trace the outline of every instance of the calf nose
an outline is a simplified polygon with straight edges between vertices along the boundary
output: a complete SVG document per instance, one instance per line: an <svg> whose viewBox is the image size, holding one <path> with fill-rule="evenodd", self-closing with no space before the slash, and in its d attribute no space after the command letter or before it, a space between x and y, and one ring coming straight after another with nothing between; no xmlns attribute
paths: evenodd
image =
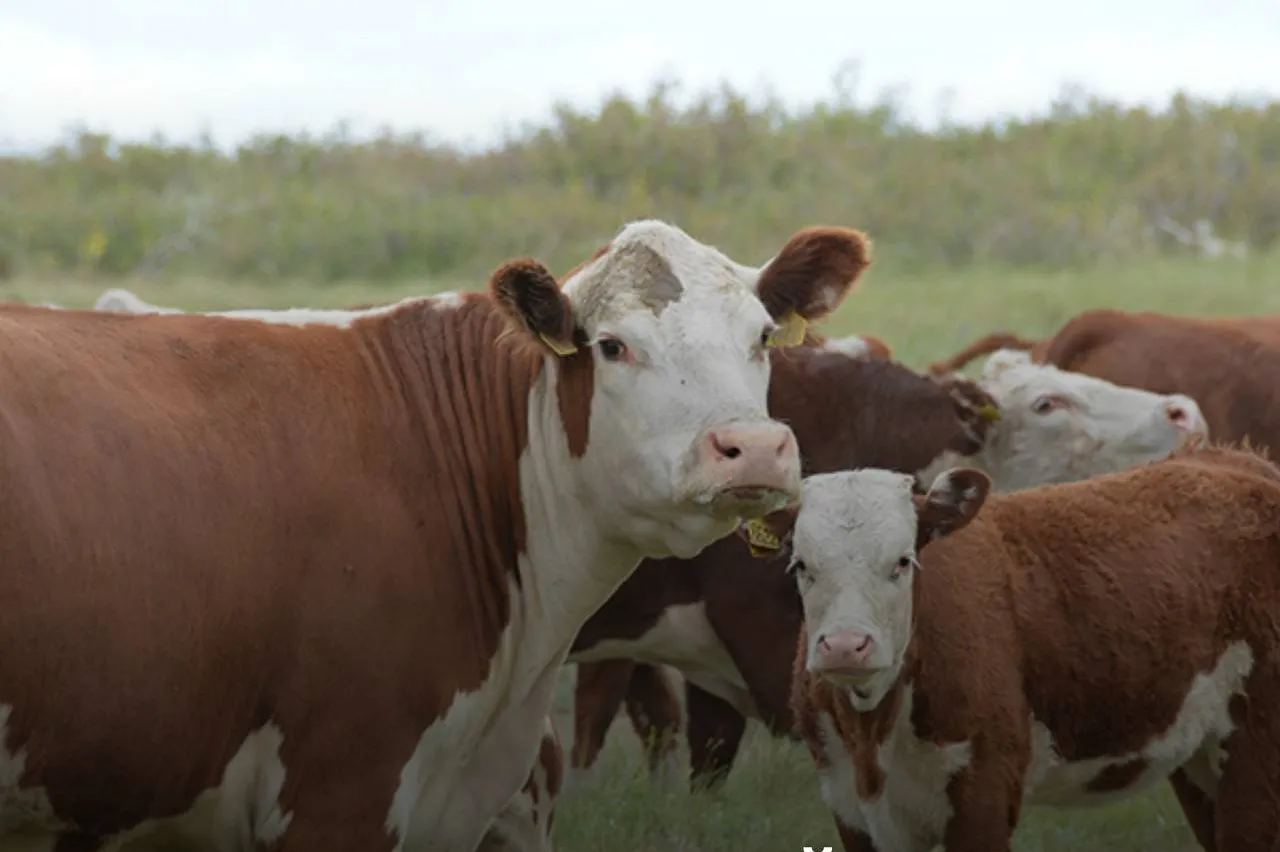
<svg viewBox="0 0 1280 852"><path fill-rule="evenodd" d="M820 673L853 676L870 674L869 667L870 658L874 647L874 641L870 635L855 630L846 630L823 635L818 638Z"/></svg>

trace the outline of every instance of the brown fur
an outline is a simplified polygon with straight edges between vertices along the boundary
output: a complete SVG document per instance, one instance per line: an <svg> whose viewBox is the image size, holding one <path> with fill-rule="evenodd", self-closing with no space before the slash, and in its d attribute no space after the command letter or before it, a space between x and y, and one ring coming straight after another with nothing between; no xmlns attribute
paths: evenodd
<svg viewBox="0 0 1280 852"><path fill-rule="evenodd" d="M57 812L94 835L185 811L201 790L216 785L227 761L251 731L271 720L285 732L282 759L289 768L281 799L294 818L279 849L391 848L383 821L402 766L422 730L484 679L509 609L507 586L526 536L515 471L527 440L526 397L543 359L519 337L500 341L512 313L534 329L556 315L526 297L550 279L529 265L495 277L504 312L478 294L450 312L418 304L359 322L356 329L286 326L210 317L117 314L10 307L0 314L0 435L0 480L6 490L0 524L0 597L10 602L0 633L0 682L14 702L7 746L29 752L23 784L45 787ZM469 566L449 584L419 582L431 564ZM158 507L166 522L148 525L136 507ZM79 724L85 707L93 707L94 725ZM573 401L590 407L589 386Z"/></svg>
<svg viewBox="0 0 1280 852"><path fill-rule="evenodd" d="M1280 379L1280 316L1200 318L1111 310L1090 310L1075 316L1051 337L1037 342L1025 341L1011 347L1030 350L1034 361L1158 393L1182 393L1196 399L1215 438L1236 443L1247 437L1258 445L1280 450L1280 397L1273 392ZM930 367L944 373L962 367L969 359L1009 344L998 335L993 335Z"/></svg>
<svg viewBox="0 0 1280 852"><path fill-rule="evenodd" d="M799 644L792 704L799 730L821 766L828 759L815 725L819 713L830 713L860 768L860 798L874 799L884 778L873 767L874 748L889 728L904 684L914 688L913 727L918 737L933 743L973 742L972 762L953 777L947 791L954 811L943 840L946 850L1007 850L1019 815L1024 773L1030 756L1029 713L1048 728L1062 757L1069 761L1133 753L1171 725L1195 675L1212 668L1229 643L1242 639L1252 647L1256 663L1245 684L1249 700L1232 702L1238 728L1224 741L1229 757L1215 802L1177 773L1171 780L1205 849L1238 850L1271 849L1280 827L1280 723L1264 710L1280 698L1279 637L1275 616L1280 598L1280 470L1246 451L1216 447L1088 481L990 496L974 522L924 549L915 583L915 630L902 676L888 698L871 713L855 713L840 693L808 676ZM1118 766L1092 779L1094 789L1120 789L1134 780L1136 766ZM847 825L842 830L846 850L875 849Z"/></svg>
<svg viewBox="0 0 1280 852"><path fill-rule="evenodd" d="M923 469L945 450L967 455L977 452L990 424L977 410L996 403L977 384L958 378L939 380L920 375L893 361L849 357L841 353L799 348L774 353L769 413L794 428L806 475L872 465L906 472ZM762 720L780 735L791 731L788 703L792 652L800 620L799 600L792 581L776 563L753 560L744 542L731 536L713 544L692 560L648 560L583 627L572 650L581 652L608 638L634 638L643 635L671 605L704 601L710 621L744 677ZM630 661L579 663L575 703L575 745L570 764L579 769L592 764L623 698L643 706L650 725L637 724L638 712L629 714L643 741L664 744L680 725L669 680L655 668L639 680L630 680L637 665ZM685 688L694 781L712 784L728 772L746 724L741 714L728 703L687 682ZM655 765L660 755L650 752L650 762Z"/></svg>

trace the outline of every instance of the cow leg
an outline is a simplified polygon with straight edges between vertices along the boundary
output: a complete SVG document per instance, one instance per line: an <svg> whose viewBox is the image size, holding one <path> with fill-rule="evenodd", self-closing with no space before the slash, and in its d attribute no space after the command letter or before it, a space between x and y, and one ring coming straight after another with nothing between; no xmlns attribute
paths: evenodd
<svg viewBox="0 0 1280 852"><path fill-rule="evenodd" d="M575 786L581 783L587 772L595 763L603 747L607 733L625 698L633 671L637 664L633 660L616 659L578 664L574 694L574 732L570 762L572 782Z"/></svg>
<svg viewBox="0 0 1280 852"><path fill-rule="evenodd" d="M681 727L681 706L667 676L658 665L635 664L626 693L626 708L633 728L644 744L649 769L663 784L674 783L679 773L678 738Z"/></svg>
<svg viewBox="0 0 1280 852"><path fill-rule="evenodd" d="M1184 769L1177 769L1170 777L1171 785L1192 831L1201 847L1207 852L1216 852L1215 834L1214 801L1206 792L1192 782Z"/></svg>
<svg viewBox="0 0 1280 852"><path fill-rule="evenodd" d="M746 718L729 703L685 680L686 711L688 718L687 738L690 751L690 780L692 790L709 790L721 785L730 770L745 732Z"/></svg>
<svg viewBox="0 0 1280 852"><path fill-rule="evenodd" d="M944 852L1011 852L1013 832L1018 824L1022 792L1019 780L1025 772L1026 762L1002 755L991 760L984 760L976 753L970 767L957 773L948 785L947 791L954 812L946 827L943 842Z"/></svg>
<svg viewBox="0 0 1280 852"><path fill-rule="evenodd" d="M1221 852L1270 852L1280 847L1280 721L1274 710L1280 695L1280 666L1265 658L1259 661L1246 686L1246 696L1233 700L1231 708L1235 728L1225 741L1226 760L1222 765L1222 775L1214 795L1216 847Z"/></svg>
<svg viewBox="0 0 1280 852"><path fill-rule="evenodd" d="M841 821L839 817L835 817L835 822L844 852L880 852L869 836L861 830L848 826Z"/></svg>

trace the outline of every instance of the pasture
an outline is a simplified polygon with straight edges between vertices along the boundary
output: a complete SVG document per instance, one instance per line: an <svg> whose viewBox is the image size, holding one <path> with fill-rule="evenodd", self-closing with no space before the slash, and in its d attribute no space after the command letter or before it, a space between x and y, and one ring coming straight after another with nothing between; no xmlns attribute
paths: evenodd
<svg viewBox="0 0 1280 852"><path fill-rule="evenodd" d="M1280 312L1280 256L1209 260L1167 260L1097 266L1088 271L1047 273L976 270L904 278L873 267L827 329L830 335L866 331L886 339L900 360L918 368L991 330L1008 329L1032 336L1049 332L1082 308L1108 306L1186 314L1217 315ZM691 797L683 788L662 791L645 774L630 726L621 718L612 730L592 787L573 790L561 800L555 823L558 852L625 850L632 852L724 852L839 848L834 828L819 799L809 756L798 744L770 741L755 724L726 785L718 792ZM1187 852L1196 848L1171 794L1163 787L1127 803L1089 812L1027 810L1014 847L1019 851L1103 849L1113 852ZM149 302L191 309L310 306L335 307L389 300L429 290L479 287L482 281L364 285L348 281L315 287L298 282L261 287L202 280L166 282L121 281ZM87 307L112 282L78 279L40 280L21 278L3 283L0 297ZM558 696L557 721L567 749L572 728L568 696L572 670L568 670Z"/></svg>

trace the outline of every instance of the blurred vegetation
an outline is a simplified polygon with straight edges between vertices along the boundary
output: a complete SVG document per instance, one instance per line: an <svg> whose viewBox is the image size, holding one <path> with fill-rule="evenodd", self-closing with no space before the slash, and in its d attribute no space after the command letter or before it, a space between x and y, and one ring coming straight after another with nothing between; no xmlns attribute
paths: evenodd
<svg viewBox="0 0 1280 852"><path fill-rule="evenodd" d="M420 133L354 140L343 126L322 137L260 137L226 153L211 144L125 144L83 129L39 156L0 158L0 277L63 274L130 277L198 275L224 280L457 278L484 275L509 255L531 254L565 271L631 218L665 217L743 261L762 262L799 226L821 222L861 226L876 240L880 261L915 270L973 266L1067 268L1141 256L1269 250L1280 235L1280 102L1207 103L1179 94L1160 110L1122 107L1070 89L1040 117L921 131L890 96L870 106L857 104L846 86L818 104L791 109L726 88L684 99L670 82L661 82L640 102L615 95L591 113L556 104L548 123L509 132L498 147L476 152L434 142Z"/></svg>

